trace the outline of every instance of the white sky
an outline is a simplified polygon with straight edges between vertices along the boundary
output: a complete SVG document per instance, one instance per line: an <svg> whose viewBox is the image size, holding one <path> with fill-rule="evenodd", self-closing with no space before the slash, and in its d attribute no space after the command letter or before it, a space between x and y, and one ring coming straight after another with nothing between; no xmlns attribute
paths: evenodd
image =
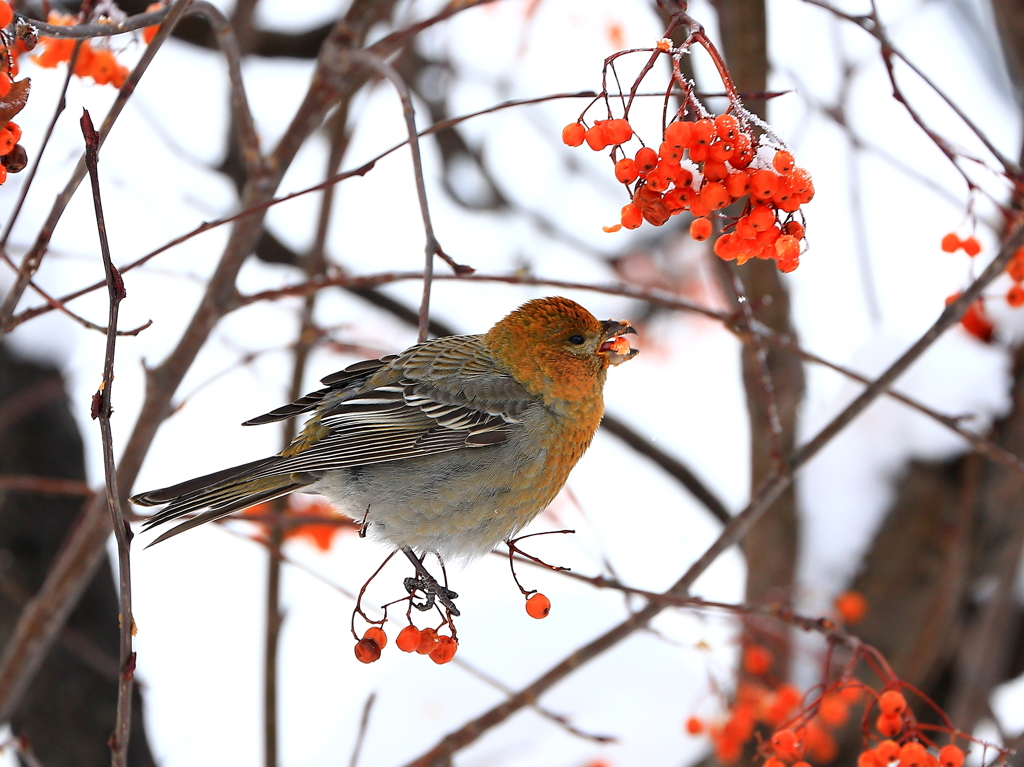
<svg viewBox="0 0 1024 767"><path fill-rule="evenodd" d="M769 3L773 88L795 91L771 103L772 122L813 177L818 195L807 209L812 250L789 278L797 327L807 349L870 374L880 371L936 319L946 296L966 284L967 257L939 251L939 238L964 219L965 185L892 98L875 44L867 34L797 0ZM161 765L259 764L265 554L260 547L212 524L144 552L149 535L136 537L133 559L136 647L152 746ZM443 667L389 647L372 667L355 662L348 627L351 601L301 570L285 567L281 654L282 765L347 764L363 703L372 691L378 696L360 763L395 766L431 747L440 736L501 700L502 695L453 664ZM457 765L583 765L600 756L610 765L678 765L694 760L706 744L681 732L686 716L718 710L708 679L728 680L735 650L729 621L668 611L655 622L656 633L640 633L553 688L542 703L586 731L618 736L619 744L603 747L570 735L530 711L522 712L459 755ZM100 155L104 199L115 262L125 263L202 222L235 211L234 189L205 165L220 160L226 126L226 83L220 56L170 41L157 57ZM747 502L747 437L736 341L708 321L678 315L647 328L638 359L610 372L607 407L692 467L734 511ZM447 51L458 68L454 108L467 112L511 98L598 87L611 24L621 23L627 46L649 46L662 32L647 4L636 0L545 0L525 24L526 0L508 0L464 13L422 35L425 51ZM574 527L579 534L537 540L531 552L594 575L606 560L632 586L663 590L713 541L719 526L673 482L602 433L572 475L568 490L529 531ZM238 424L283 402L299 303L285 300L236 311L218 326L177 393L187 404L163 425L134 490L160 486L277 451L281 433L273 427L243 430ZM807 610L824 611L852 575L887 502L893 470L910 456L943 457L963 448L957 439L896 404L879 402L806 468L799 481L804 526L800 602ZM517 205L550 216L589 247L607 252L625 241L641 245L652 230L603 234L623 203L605 156L560 145L559 133L584 104L558 101L478 118L462 126ZM520 577L552 598L553 610L544 622L527 618L504 560L494 556L452 573L461 608L459 657L516 689L628 614L622 598L524 567ZM191 240L127 275L122 328L154 321L138 338L119 338L113 426L118 446L126 441L143 398L142 360L163 361L193 311L229 232L224 227ZM329 252L354 273L421 268L423 237L406 150L338 187ZM1006 81L986 71L951 19L950 3L891 0L882 9L896 42L972 116L1004 152L1016 157L1021 123ZM446 252L488 274L528 266L543 277L601 282L615 279L596 259L538 233L524 216L469 213L448 201L437 180L438 154L428 139L425 158L434 227ZM900 381L900 388L949 413L977 413L979 426L1006 407L1007 356L1002 345L985 347L955 329ZM88 416L88 402L100 379L103 338L51 313L12 334L20 349L64 363L86 445L90 482L101 483L99 432ZM14 254L26 248L79 154L78 114L85 105L99 124L114 91L74 81L60 125L11 242ZM90 197L80 191L65 214L37 279L57 295L101 278ZM860 162L865 226L851 214L847 139L808 103L834 99L840 49L858 65L848 115L857 132L942 188L942 196L871 153ZM247 61L244 76L262 143L273 147L304 93L312 62ZM435 286L434 313L464 332L480 332L528 297L552 294L553 289L442 283ZM325 290L317 317L343 340L392 352L415 342L413 330L356 300ZM382 85L357 97L355 135L345 167L355 166L405 136L394 92ZM303 543L289 544L287 554L355 592L385 553L370 542L345 537L325 556ZM802 428L808 438L859 391L834 374L811 368ZM51 113L64 72L22 66L34 82L30 106L19 118L31 157ZM271 209L267 224L283 241L300 250L312 241L318 199L312 195ZM267 26L301 30L335 17L341 6L262 0L258 18ZM710 599L741 600L744 574L740 556L730 551L698 582L695 592ZM901 84L929 121L976 154L984 151L902 66ZM283 194L322 180L328 145L319 135L305 145L279 189ZM298 281L297 271L248 261L238 281L244 293ZM870 318L853 241L863 225L881 317ZM693 246L675 239L664 253L697 292L703 279ZM601 317L627 317L636 307L623 299L581 292L569 294ZM321 349L309 364L309 384L355 360ZM106 298L99 293L74 302L75 311L103 323ZM981 201L979 237L991 253L993 208ZM998 312L1003 337L1018 337L1024 326L1018 313ZM403 571L376 581L380 599L397 597ZM384 289L413 306L421 286L409 282ZM700 0L689 9L715 35L714 11ZM0 211L13 202L24 174L0 187ZM995 704L1008 717L1021 698L1007 689ZM421 18L437 4L407 5L405 18ZM652 103L636 121L654 125L661 109ZM980 2L962 4L990 30ZM708 60L698 53L697 72L709 83ZM665 87L665 70L654 70L651 90ZM1001 190L999 181L978 173L987 189ZM238 360L251 351L263 352L248 366ZM126 41L129 64L140 50Z"/></svg>

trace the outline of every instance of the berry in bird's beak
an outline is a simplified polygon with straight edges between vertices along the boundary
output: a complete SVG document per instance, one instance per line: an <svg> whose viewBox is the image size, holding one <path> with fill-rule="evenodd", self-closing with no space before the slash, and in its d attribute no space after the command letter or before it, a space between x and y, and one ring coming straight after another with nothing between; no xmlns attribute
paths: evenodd
<svg viewBox="0 0 1024 767"><path fill-rule="evenodd" d="M608 336L599 348L597 353L605 357L608 363L612 365L618 365L636 356L640 351L631 347L629 341L624 338L624 334L637 334L636 330L625 321L618 322L610 320L603 323Z"/></svg>

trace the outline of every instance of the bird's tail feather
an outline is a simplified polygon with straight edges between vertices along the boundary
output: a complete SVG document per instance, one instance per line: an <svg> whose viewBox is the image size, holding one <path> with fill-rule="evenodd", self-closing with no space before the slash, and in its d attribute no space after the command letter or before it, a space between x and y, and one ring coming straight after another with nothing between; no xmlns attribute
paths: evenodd
<svg viewBox="0 0 1024 767"><path fill-rule="evenodd" d="M253 471L266 468L273 462L271 458L232 468L184 482L177 485L134 496L131 500L139 505L150 506L168 502L166 507L147 519L142 527L146 530L195 512L199 513L159 536L150 546L201 524L227 516L236 511L283 496L316 482L317 476L307 473L294 473L275 475L253 479Z"/></svg>

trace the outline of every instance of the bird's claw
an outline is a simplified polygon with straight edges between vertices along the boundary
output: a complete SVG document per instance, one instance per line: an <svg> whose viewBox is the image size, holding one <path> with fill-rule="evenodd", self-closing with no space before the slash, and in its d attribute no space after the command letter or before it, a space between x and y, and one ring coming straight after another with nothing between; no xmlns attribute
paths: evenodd
<svg viewBox="0 0 1024 767"><path fill-rule="evenodd" d="M437 601L453 616L460 616L460 612L455 605L453 600L459 597L457 593L441 585L432 577L417 576L406 578L402 584L410 595L412 606L421 611L427 611L433 608ZM421 592L424 598L423 602L414 601L416 592Z"/></svg>

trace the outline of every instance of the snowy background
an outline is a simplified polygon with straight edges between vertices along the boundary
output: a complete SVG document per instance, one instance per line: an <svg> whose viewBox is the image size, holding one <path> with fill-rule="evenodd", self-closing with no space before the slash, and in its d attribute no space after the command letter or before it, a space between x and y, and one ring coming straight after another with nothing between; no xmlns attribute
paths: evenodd
<svg viewBox="0 0 1024 767"><path fill-rule="evenodd" d="M967 200L963 181L893 99L875 42L866 33L798 0L769 2L771 89L792 91L770 104L770 120L814 178L817 196L807 209L811 250L788 282L801 341L808 350L872 376L881 371L936 319L946 295L965 287L970 266L964 254L941 253L939 238L962 223ZM254 531L238 522L204 527L145 551L152 534L136 536L132 558L138 661L151 745L161 765L258 764L262 754L261 688L266 552L232 531ZM371 542L340 535L328 555L301 541L286 544L286 555L310 570L285 565L279 678L282 765L347 763L368 694L377 695L360 763L394 766L424 751L447 732L503 699L503 693L458 664L439 666L389 647L373 666L355 662L348 627L354 593L386 553ZM523 711L457 756L458 765L679 765L695 760L708 745L682 732L685 717L719 710L713 686L730 678L737 650L733 622L688 611L665 611L652 626L590 663L545 695L541 703L585 731L619 738L611 746L578 739L530 710ZM462 126L520 212L500 215L469 212L446 196L437 179L439 158L430 138L422 144L435 229L446 253L488 275L528 268L540 277L608 283L618 279L596 254L648 236L651 229L605 234L624 201L604 155L561 145L560 127L576 119L585 102L565 100L488 114ZM213 167L225 151L227 82L220 56L170 39L156 58L101 152L101 179L115 264L128 262L205 221L236 211L235 189ZM663 30L647 3L630 0L508 0L467 11L421 35L422 50L445 50L457 66L452 104L460 114L511 99L600 87L601 60L619 47L649 47ZM610 372L607 408L692 468L736 512L748 499L748 434L736 339L707 319L677 314L645 326L638 359ZM533 539L530 552L587 574L612 571L630 586L662 591L714 540L720 526L670 478L601 433L557 501L528 531L574 527L578 534ZM239 423L284 402L300 303L294 299L246 306L220 323L177 393L182 406L162 427L133 491L147 490L278 451L282 434L275 427L241 428ZM965 447L956 436L894 402L878 402L801 472L798 483L804 513L799 605L822 614L852 577L890 496L889 482L908 458L951 456ZM527 566L520 579L551 597L552 613L544 622L526 616L505 559L494 556L450 573L462 610L459 659L515 690L629 614L624 598ZM880 9L896 41L912 60L950 91L1002 151L1016 157L1022 128L1010 84L983 54L997 44L982 3L891 0ZM229 233L226 226L187 241L126 276L121 328L154 322L146 332L118 340L113 423L115 445L124 445L142 403L143 364L163 361L195 308ZM327 253L355 274L421 268L423 237L407 149L338 187ZM978 428L1007 408L1008 356L1004 345L983 346L957 328L947 334L897 385L943 413L973 413ZM10 339L23 354L60 361L87 446L90 484L102 484L99 430L87 414L101 374L103 339L54 312L20 327ZM9 246L15 256L25 251L81 152L77 117L86 106L98 123L116 92L73 79L64 116ZM91 201L83 186L63 216L37 280L58 295L102 278ZM244 63L245 81L263 147L274 146L300 101L314 64L279 59ZM519 303L554 289L444 281L434 285L433 313L462 332L481 332ZM388 354L415 342L415 330L358 300L329 289L321 294L316 318L347 342ZM353 141L343 167L354 167L405 137L393 88L379 83L355 99ZM813 436L860 388L825 369L809 367L802 433ZM42 70L23 59L22 74L33 77L32 101L19 118L31 157L58 95L64 71ZM300 252L313 242L318 199L313 194L271 209L266 223L276 236ZM261 1L258 23L267 28L302 30L337 17L346 4ZM682 235L667 245L687 295L712 307L722 305L696 245ZM905 67L897 67L907 96L969 152L983 154L973 138ZM711 600L742 601L743 559L732 550L699 580L693 592ZM856 64L847 119L869 149L853 156L846 136L820 109L834 102L843 57ZM329 145L320 135L305 145L278 190L285 193L322 181ZM301 281L299 271L249 260L239 276L243 294ZM639 305L600 293L559 291L579 301L599 317L631 317ZM1024 694L1007 687L993 701L1009 734L1024 730ZM309 365L308 387L357 358L318 349ZM537 232L529 211L554 219L586 247L575 247ZM992 304L1003 341L1024 335L1024 315ZM983 259L996 245L994 209L978 200ZM102 324L107 312L104 292L74 301L75 311ZM380 601L399 596L401 569L380 577L370 593ZM692 2L689 10L716 40L715 14L707 2ZM383 288L412 307L422 286L411 281ZM429 16L440 4L418 1L404 6L399 22ZM10 209L25 175L0 186L0 210ZM851 211L851 167L863 188L862 217ZM1000 199L1007 194L998 179L979 170L978 181ZM123 62L141 55L141 44L125 39ZM696 71L710 83L710 61L696 53ZM661 107L652 101L641 119L655 125ZM480 180L466 173L464 194L473 195ZM629 482L606 482L610 468ZM663 88L666 69L649 80Z"/></svg>

